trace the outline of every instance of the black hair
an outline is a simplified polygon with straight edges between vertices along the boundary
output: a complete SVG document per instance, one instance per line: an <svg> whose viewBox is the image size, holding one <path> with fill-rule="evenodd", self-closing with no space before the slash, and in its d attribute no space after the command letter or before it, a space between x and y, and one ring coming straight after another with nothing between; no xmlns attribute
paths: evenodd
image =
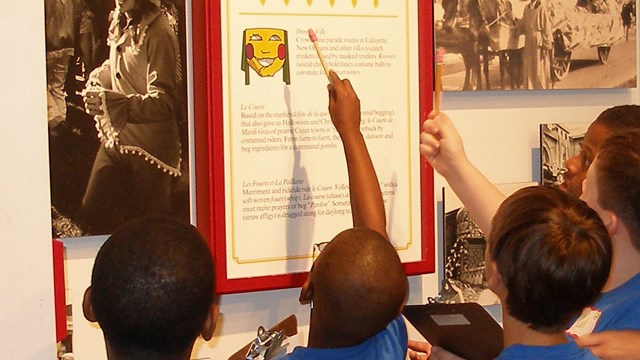
<svg viewBox="0 0 640 360"><path fill-rule="evenodd" d="M640 105L619 105L606 109L598 116L594 122L603 125L609 132L616 132L631 129L640 129Z"/></svg>
<svg viewBox="0 0 640 360"><path fill-rule="evenodd" d="M132 23L136 24L140 22L145 14L149 13L160 8L150 0L136 0L136 5L127 13L131 18ZM121 28L127 22L122 20L121 20ZM121 16L125 16L122 13Z"/></svg>
<svg viewBox="0 0 640 360"><path fill-rule="evenodd" d="M385 237L373 230L362 228L353 228L339 233L325 248L314 264L312 274L314 308L312 317L326 339L345 341L351 346L356 345L384 329L401 311L406 300L408 285L406 276L396 250Z"/></svg>
<svg viewBox="0 0 640 360"><path fill-rule="evenodd" d="M98 252L93 269L91 283L91 302L95 316L112 348L122 354L128 356L151 353L170 354L184 352L200 333L215 298L213 261L210 250L202 236L195 227L178 219L166 216L147 216L133 221L123 226L110 236Z"/></svg>

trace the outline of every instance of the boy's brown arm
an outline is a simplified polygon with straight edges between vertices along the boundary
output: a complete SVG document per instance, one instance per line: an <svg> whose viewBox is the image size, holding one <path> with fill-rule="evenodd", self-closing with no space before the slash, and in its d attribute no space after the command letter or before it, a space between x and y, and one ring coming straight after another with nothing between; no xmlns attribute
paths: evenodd
<svg viewBox="0 0 640 360"><path fill-rule="evenodd" d="M331 70L329 74L333 82L328 86L329 92L329 110L332 121L342 140L348 170L353 226L368 228L378 232L387 238L385 209L379 184L365 141L360 130L360 102L348 79L341 80L335 72Z"/></svg>

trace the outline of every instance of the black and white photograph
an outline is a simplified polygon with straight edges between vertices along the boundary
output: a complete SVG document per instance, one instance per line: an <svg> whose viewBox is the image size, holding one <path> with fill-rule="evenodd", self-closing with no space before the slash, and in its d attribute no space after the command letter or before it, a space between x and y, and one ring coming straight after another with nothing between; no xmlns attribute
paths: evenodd
<svg viewBox="0 0 640 360"><path fill-rule="evenodd" d="M444 229L444 239L442 248L444 263L444 274L437 301L448 303L476 302L482 305L490 305L499 303L498 297L488 288L485 276L485 263L486 237L473 220L460 200L450 187L443 187ZM497 184L498 189L507 196L519 189L528 186L537 184L533 182L521 183Z"/></svg>
<svg viewBox="0 0 640 360"><path fill-rule="evenodd" d="M150 214L164 214L190 220L189 142L188 91L186 53L185 0L45 0L46 67L47 75L47 119L49 131L49 154L51 193L52 234L55 239L107 234L131 219Z"/></svg>
<svg viewBox="0 0 640 360"><path fill-rule="evenodd" d="M541 185L547 185L558 186L563 183L563 175L566 171L566 161L570 158L580 153L581 145L588 127L591 123L587 122L580 123L552 123L540 125L540 145Z"/></svg>
<svg viewBox="0 0 640 360"><path fill-rule="evenodd" d="M637 88L636 51L636 17L635 0L434 0L434 43L440 54L436 61L442 63L443 73L441 81L443 91L510 90Z"/></svg>

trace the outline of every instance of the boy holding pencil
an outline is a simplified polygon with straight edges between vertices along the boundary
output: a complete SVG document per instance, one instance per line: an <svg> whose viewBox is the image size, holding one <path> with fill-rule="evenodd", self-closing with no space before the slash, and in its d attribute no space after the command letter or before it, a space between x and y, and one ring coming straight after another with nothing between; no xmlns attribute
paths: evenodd
<svg viewBox="0 0 640 360"><path fill-rule="evenodd" d="M363 137L360 131L360 102L349 81L340 79L333 71L328 71L331 81L329 88L329 113L343 143L349 176L350 194L354 228L339 233L322 251L312 266L308 279L301 289L300 302L312 304L308 347L296 347L286 359L405 359L407 350L407 330L401 313L408 293L407 279L396 251L387 238L385 212L378 180Z"/></svg>

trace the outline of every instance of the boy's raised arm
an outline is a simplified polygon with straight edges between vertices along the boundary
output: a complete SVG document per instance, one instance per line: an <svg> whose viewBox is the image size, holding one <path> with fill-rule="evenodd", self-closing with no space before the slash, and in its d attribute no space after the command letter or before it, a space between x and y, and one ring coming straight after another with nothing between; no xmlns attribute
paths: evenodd
<svg viewBox="0 0 640 360"><path fill-rule="evenodd" d="M348 79L341 80L335 72L330 71L329 75L332 80L332 84L328 85L329 95L329 110L332 121L342 140L348 169L351 206L352 210L353 226L368 228L376 231L388 238L386 230L386 219L384 205L378 180L363 137L360 131L360 102Z"/></svg>
<svg viewBox="0 0 640 360"><path fill-rule="evenodd" d="M487 237L490 233L493 216L505 197L467 158L464 149L461 138L451 121L445 114L432 112L424 123L420 139L420 152L431 164L435 170L443 176L469 212L473 219Z"/></svg>

